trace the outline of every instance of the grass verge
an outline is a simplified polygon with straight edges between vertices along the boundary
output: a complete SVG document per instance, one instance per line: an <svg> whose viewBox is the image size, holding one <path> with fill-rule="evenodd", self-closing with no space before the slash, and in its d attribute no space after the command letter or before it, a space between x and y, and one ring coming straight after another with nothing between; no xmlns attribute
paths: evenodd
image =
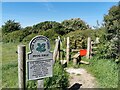
<svg viewBox="0 0 120 90"><path fill-rule="evenodd" d="M86 68L93 76L94 74L94 76L98 82L100 88L117 88L118 84L118 65L114 62L111 60L102 59L98 59L95 57L89 60L90 64L91 65L80 65Z"/></svg>

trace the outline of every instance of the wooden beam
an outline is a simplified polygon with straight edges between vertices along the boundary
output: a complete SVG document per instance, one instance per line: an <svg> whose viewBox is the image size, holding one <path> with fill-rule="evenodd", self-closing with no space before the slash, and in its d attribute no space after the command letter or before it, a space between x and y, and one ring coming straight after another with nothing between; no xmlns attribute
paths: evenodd
<svg viewBox="0 0 120 90"><path fill-rule="evenodd" d="M67 60L60 60L60 61L62 65L67 63Z"/></svg>
<svg viewBox="0 0 120 90"><path fill-rule="evenodd" d="M79 49L73 49L70 51L75 52L79 52L81 50Z"/></svg>
<svg viewBox="0 0 120 90"><path fill-rule="evenodd" d="M77 58L81 55L78 53L77 53L73 56L73 58Z"/></svg>
<svg viewBox="0 0 120 90"><path fill-rule="evenodd" d="M90 63L82 60L79 62L87 65Z"/></svg>

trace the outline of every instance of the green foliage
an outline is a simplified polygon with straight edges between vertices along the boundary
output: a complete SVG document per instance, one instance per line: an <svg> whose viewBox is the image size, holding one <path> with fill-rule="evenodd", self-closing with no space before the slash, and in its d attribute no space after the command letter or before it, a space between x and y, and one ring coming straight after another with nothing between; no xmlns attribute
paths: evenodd
<svg viewBox="0 0 120 90"><path fill-rule="evenodd" d="M72 31L79 30L79 29L82 30L88 29L89 27L90 26L86 25L86 23L79 18L74 18L76 19L65 20L61 23L60 23L53 21L47 21L39 23L33 26L33 32L36 33L40 33L42 31L46 31L50 29L52 29L58 34L63 35Z"/></svg>
<svg viewBox="0 0 120 90"><path fill-rule="evenodd" d="M73 18L69 20L65 20L61 23L65 28L69 29L78 30L85 30L89 28L88 24L87 26L86 23L79 18Z"/></svg>
<svg viewBox="0 0 120 90"><path fill-rule="evenodd" d="M54 21L44 21L46 22L42 22L37 24L33 26L34 30L39 30L37 31L41 30L40 31L42 30L47 31L45 30L51 29L59 25L59 23Z"/></svg>
<svg viewBox="0 0 120 90"><path fill-rule="evenodd" d="M114 43L111 44L109 41L104 42L106 43L102 43L97 46L98 47L97 50L96 56L98 56L98 59L111 59L117 63L119 63L119 58L116 58L116 57L118 53L119 52L115 53L115 49L118 47L114 48L112 47L114 47Z"/></svg>
<svg viewBox="0 0 120 90"><path fill-rule="evenodd" d="M21 30L23 30L27 32L26 36L27 35L31 34L32 32L33 34L33 27L29 26L26 27ZM29 34L28 34L28 33L29 33Z"/></svg>
<svg viewBox="0 0 120 90"><path fill-rule="evenodd" d="M65 71L61 64L59 62L55 62L53 72L53 77L46 78L45 81L45 86L46 90L50 88L60 88L64 90L64 89L68 87L69 83L68 79L68 75Z"/></svg>
<svg viewBox="0 0 120 90"><path fill-rule="evenodd" d="M120 58L118 51L119 53L118 49L119 51L119 45L120 31L120 5L115 5L117 6L112 6L114 7L110 8L108 15L107 14L104 18L106 30L107 37L106 35L107 39L108 42L109 40L108 54L109 57L116 59Z"/></svg>
<svg viewBox="0 0 120 90"><path fill-rule="evenodd" d="M35 35L33 34L39 35L37 34L42 35L44 35L51 39L52 40L54 40L57 36L64 35L70 32L77 30L84 30L90 27L87 25L86 24L86 23L79 18L74 18L76 19L65 20L61 23L59 23L55 21L47 21L41 22L35 25L26 27L21 29L20 24L15 22L14 20L12 21L13 20L9 20L5 23L6 24L2 26L2 30L4 34L3 35L3 42L20 42L22 41L27 42L27 40L33 36ZM66 24L68 23L69 25ZM17 30L19 31L16 31ZM31 34L33 35L30 35Z"/></svg>
<svg viewBox="0 0 120 90"><path fill-rule="evenodd" d="M17 22L16 22L13 20L7 20L9 21L5 22L5 25L2 25L2 30L3 34L12 32L18 30L22 29L21 28L21 25Z"/></svg>
<svg viewBox="0 0 120 90"><path fill-rule="evenodd" d="M120 31L120 25L119 27L120 21L119 23L120 18L120 14L119 10L120 12L119 6L112 6L114 7L110 8L108 15L105 16L104 19L107 32L107 39L110 40L115 37L117 37L115 36L119 34L118 31L119 29Z"/></svg>
<svg viewBox="0 0 120 90"><path fill-rule="evenodd" d="M24 30L20 30L9 33L5 35L3 35L3 42L20 42L28 35L32 33L28 30L26 29L22 29Z"/></svg>
<svg viewBox="0 0 120 90"><path fill-rule="evenodd" d="M23 42L30 42L31 39L37 35L34 33L31 34L27 36L23 39Z"/></svg>
<svg viewBox="0 0 120 90"><path fill-rule="evenodd" d="M42 34L47 37L51 40L54 40L60 35L56 33L53 29L50 29L46 31Z"/></svg>
<svg viewBox="0 0 120 90"><path fill-rule="evenodd" d="M105 59L107 56L107 51L108 45L104 44L99 44L101 45L98 45L96 56L97 54L99 58L101 58Z"/></svg>
<svg viewBox="0 0 120 90"><path fill-rule="evenodd" d="M66 33L65 28L65 26L64 28L61 24L57 26L54 28L54 30L57 34L64 35Z"/></svg>

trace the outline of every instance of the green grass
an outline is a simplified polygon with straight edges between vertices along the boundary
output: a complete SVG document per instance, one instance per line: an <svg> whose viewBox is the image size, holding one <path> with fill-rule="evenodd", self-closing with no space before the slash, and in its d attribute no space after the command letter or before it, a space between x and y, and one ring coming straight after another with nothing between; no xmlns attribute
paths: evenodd
<svg viewBox="0 0 120 90"><path fill-rule="evenodd" d="M18 86L18 66L17 68L18 62L18 57L17 59L18 54L16 53L17 49L17 47L19 44L23 44L21 43L3 43L2 46L2 76L1 74L2 80L2 88L9 88L7 87L12 88L17 88ZM28 50L29 52L28 45L27 43L23 43L25 46L26 44L26 50L28 53Z"/></svg>
<svg viewBox="0 0 120 90"><path fill-rule="evenodd" d="M17 63L15 62L9 62L11 63L7 63L3 64L2 69L2 87L5 88L17 88L18 86L18 76Z"/></svg>
<svg viewBox="0 0 120 90"><path fill-rule="evenodd" d="M17 44L9 43L5 44L3 44L2 47L2 64L7 63L8 62L17 61L17 52L16 54L17 48Z"/></svg>
<svg viewBox="0 0 120 90"><path fill-rule="evenodd" d="M17 88L18 86L18 75L17 60L17 55L16 50L17 52L17 45L19 44L15 43L3 43L2 46L2 88L7 88L8 87L13 88Z"/></svg>
<svg viewBox="0 0 120 90"><path fill-rule="evenodd" d="M2 88L8 88L6 87L13 88L17 88L18 86L18 69L17 64L18 66L18 60L17 55L19 54L16 53L17 49L17 46L20 44L22 44L22 43L4 43L2 45L2 76L1 74L2 78ZM28 43L23 43L24 45L26 45L26 51L28 52L29 51L28 46L29 46Z"/></svg>
<svg viewBox="0 0 120 90"><path fill-rule="evenodd" d="M85 67L93 76L94 74L94 76L98 82L100 88L117 88L118 84L118 65L114 62L112 60L100 59L98 60L97 58L93 58L89 60L86 60L90 62L90 65L81 65L81 67ZM84 58L83 58L84 60L86 59Z"/></svg>

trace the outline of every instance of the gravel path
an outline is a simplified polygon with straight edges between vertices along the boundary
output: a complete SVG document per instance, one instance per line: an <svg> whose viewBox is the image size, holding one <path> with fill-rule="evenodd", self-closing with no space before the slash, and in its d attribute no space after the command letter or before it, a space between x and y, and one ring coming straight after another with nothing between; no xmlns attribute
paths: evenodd
<svg viewBox="0 0 120 90"><path fill-rule="evenodd" d="M74 68L66 68L65 70L70 74L70 78L69 79L70 83L70 87L76 87L76 86L80 88L97 88L97 82L96 82L94 77L85 70L87 69L81 68L76 69Z"/></svg>

